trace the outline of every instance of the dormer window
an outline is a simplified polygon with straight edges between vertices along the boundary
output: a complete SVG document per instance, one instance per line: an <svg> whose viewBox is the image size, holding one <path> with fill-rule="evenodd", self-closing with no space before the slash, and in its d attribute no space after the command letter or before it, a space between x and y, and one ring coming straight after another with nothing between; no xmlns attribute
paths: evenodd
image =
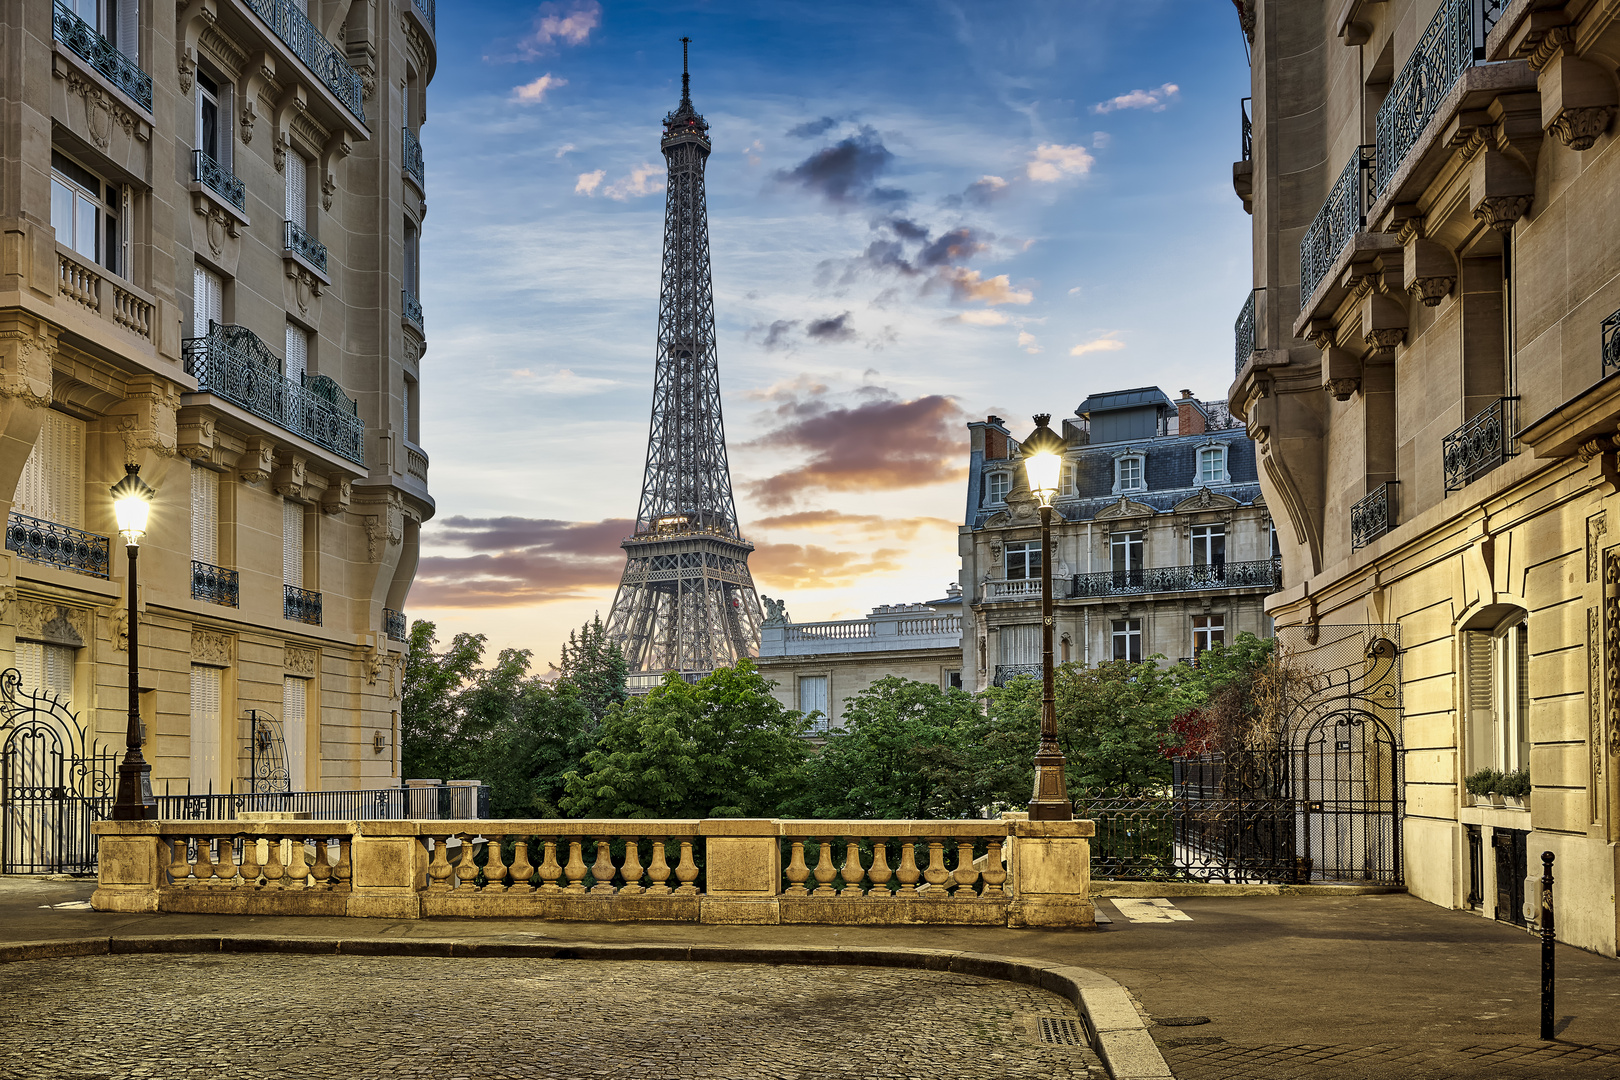
<svg viewBox="0 0 1620 1080"><path fill-rule="evenodd" d="M1010 474L997 472L989 475L987 483L987 494L988 502L995 504L1004 503L1010 487Z"/></svg>
<svg viewBox="0 0 1620 1080"><path fill-rule="evenodd" d="M1198 448L1197 454L1197 473L1195 479L1195 486L1231 483L1226 461L1226 447L1222 445L1211 445Z"/></svg>
<svg viewBox="0 0 1620 1080"><path fill-rule="evenodd" d="M1115 477L1114 494L1145 490L1145 460L1142 454L1127 454L1115 458Z"/></svg>
<svg viewBox="0 0 1620 1080"><path fill-rule="evenodd" d="M1060 497L1070 497L1077 494L1077 463L1072 461L1066 461L1062 464L1060 483Z"/></svg>

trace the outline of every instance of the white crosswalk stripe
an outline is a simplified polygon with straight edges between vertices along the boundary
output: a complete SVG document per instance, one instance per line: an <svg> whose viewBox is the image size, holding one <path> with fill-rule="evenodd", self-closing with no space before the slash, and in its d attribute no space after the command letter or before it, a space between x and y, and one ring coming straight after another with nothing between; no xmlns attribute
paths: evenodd
<svg viewBox="0 0 1620 1080"><path fill-rule="evenodd" d="M1153 922L1192 921L1190 916L1172 905L1168 898L1128 899L1115 897L1112 902L1122 915L1134 923Z"/></svg>

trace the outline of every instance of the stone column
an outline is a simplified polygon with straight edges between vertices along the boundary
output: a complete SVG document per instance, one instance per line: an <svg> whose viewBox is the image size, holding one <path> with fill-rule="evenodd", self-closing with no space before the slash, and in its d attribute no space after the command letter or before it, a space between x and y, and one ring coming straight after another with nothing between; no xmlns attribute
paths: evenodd
<svg viewBox="0 0 1620 1080"><path fill-rule="evenodd" d="M1094 907L1089 897L1090 871L1089 838L1096 832L1093 820L1053 821L1008 820L1008 829L1013 841L1011 846L1009 891L1013 898L1008 908L1007 925L1013 927L1044 927L1095 928Z"/></svg>
<svg viewBox="0 0 1620 1080"><path fill-rule="evenodd" d="M401 919L421 918L421 893L425 886L427 855L419 834L417 821L399 821L365 821L356 828L351 845L352 883L346 911L349 916Z"/></svg>
<svg viewBox="0 0 1620 1080"><path fill-rule="evenodd" d="M165 864L156 821L108 821L93 822L92 830L98 838L98 883L91 899L92 907L98 911L133 913L155 912L159 910L159 886L164 880Z"/></svg>
<svg viewBox="0 0 1620 1080"><path fill-rule="evenodd" d="M700 922L713 924L777 924L781 921L778 897L781 887L780 825L775 819L705 819L699 823L699 835L706 839L706 887L701 900Z"/></svg>

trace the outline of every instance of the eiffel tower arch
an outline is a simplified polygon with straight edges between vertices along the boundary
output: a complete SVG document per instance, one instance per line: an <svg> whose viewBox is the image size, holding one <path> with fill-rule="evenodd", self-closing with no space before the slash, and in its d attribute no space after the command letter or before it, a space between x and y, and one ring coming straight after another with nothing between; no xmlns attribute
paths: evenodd
<svg viewBox="0 0 1620 1080"><path fill-rule="evenodd" d="M739 531L724 436L715 336L704 174L710 148L707 123L691 103L684 37L682 95L678 108L665 116L661 146L667 165L666 213L652 409L644 476L634 535L622 541L628 561L611 609L608 634L625 651L632 691L646 691L671 670L692 681L757 651L762 611L746 560L753 547Z"/></svg>

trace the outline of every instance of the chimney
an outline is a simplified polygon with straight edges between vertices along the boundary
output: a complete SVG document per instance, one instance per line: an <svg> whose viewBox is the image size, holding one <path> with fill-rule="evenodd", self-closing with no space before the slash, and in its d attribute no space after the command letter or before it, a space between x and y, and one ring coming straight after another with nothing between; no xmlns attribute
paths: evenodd
<svg viewBox="0 0 1620 1080"><path fill-rule="evenodd" d="M1183 435L1203 434L1207 429L1207 417L1200 402L1193 398L1191 390L1183 389L1178 404L1178 434Z"/></svg>
<svg viewBox="0 0 1620 1080"><path fill-rule="evenodd" d="M989 415L986 421L988 425L985 430L985 460L1001 460L1009 457L1008 446L1008 436L1005 431L1000 429L1004 421L999 416Z"/></svg>

